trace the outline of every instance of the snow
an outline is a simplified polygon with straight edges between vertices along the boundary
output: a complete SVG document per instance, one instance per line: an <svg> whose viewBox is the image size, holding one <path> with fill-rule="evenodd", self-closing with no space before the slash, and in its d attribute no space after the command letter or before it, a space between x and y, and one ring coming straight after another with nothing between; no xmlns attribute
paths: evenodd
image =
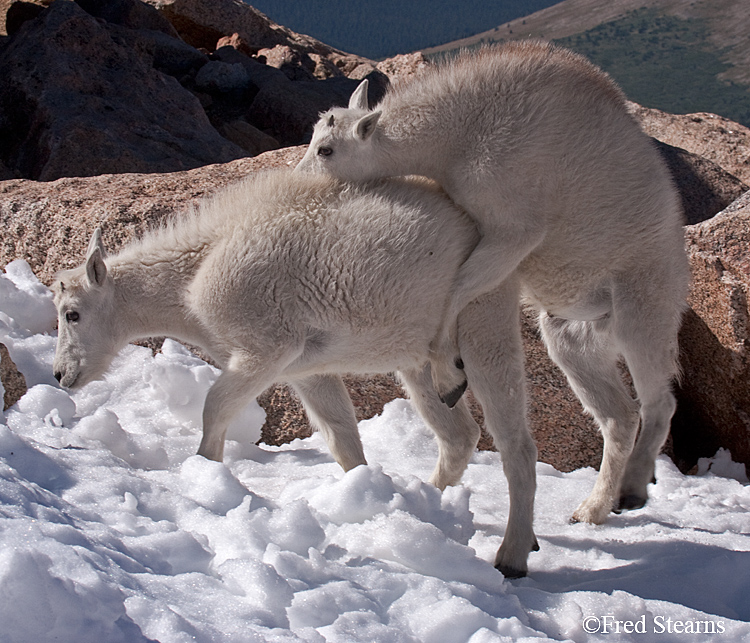
<svg viewBox="0 0 750 643"><path fill-rule="evenodd" d="M750 489L743 470L725 450L699 464L699 476L683 476L667 458L660 457L650 502L644 509L610 517L605 525L568 524L569 515L592 488L596 471L585 469L566 474L539 463L535 529L542 549L530 556L530 577L508 582L490 564L503 535L508 508L507 490L497 453L476 453L460 485L441 492L425 482L437 457L435 442L407 401L395 400L378 417L359 423L370 465L343 474L318 435L280 447L256 446L264 413L254 402L231 429L224 464L194 456L199 442L201 406L217 371L169 340L160 355L133 345L121 353L106 378L72 394L59 388L51 373L55 336L52 297L21 260L0 272L0 338L27 379L29 393L0 417L0 639L3 643L86 642L362 642L489 643L499 641L750 641Z"/></svg>

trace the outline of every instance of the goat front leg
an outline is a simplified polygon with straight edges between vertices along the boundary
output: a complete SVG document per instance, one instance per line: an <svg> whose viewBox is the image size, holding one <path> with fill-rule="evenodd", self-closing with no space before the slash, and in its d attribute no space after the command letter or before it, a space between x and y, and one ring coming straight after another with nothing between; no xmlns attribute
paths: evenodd
<svg viewBox="0 0 750 643"><path fill-rule="evenodd" d="M426 423L435 433L439 449L438 460L429 481L441 490L450 485L458 484L477 445L481 432L480 428L473 418L465 401L461 399L454 408L449 408L438 399L433 387L429 364L421 369L401 370L399 376L410 399Z"/></svg>
<svg viewBox="0 0 750 643"><path fill-rule="evenodd" d="M520 263L541 241L543 234L542 228L509 225L507 230L494 227L486 231L475 249L459 269L443 321L431 345L430 359L434 387L442 401L450 407L454 406L462 396L467 386L464 365L458 346L458 316L467 305L479 297L496 289L514 272Z"/></svg>
<svg viewBox="0 0 750 643"><path fill-rule="evenodd" d="M342 380L338 375L316 375L291 383L299 396L313 427L321 432L334 458L343 469L347 471L366 462L358 429L354 408L348 393Z"/></svg>
<svg viewBox="0 0 750 643"><path fill-rule="evenodd" d="M205 458L221 462L223 458L225 437L229 425L236 415L253 399L273 383L276 373L255 370L249 363L249 359L233 356L228 367L224 369L217 380L209 390L203 407L203 436L197 453Z"/></svg>

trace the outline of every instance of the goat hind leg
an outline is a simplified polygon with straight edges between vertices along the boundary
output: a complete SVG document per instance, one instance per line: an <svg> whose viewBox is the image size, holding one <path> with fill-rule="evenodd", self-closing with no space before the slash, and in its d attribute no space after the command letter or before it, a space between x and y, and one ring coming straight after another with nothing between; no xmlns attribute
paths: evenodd
<svg viewBox="0 0 750 643"><path fill-rule="evenodd" d="M492 222L492 226L484 226L481 239L467 259L459 268L443 322L431 346L432 352L431 361L434 386L441 400L450 406L454 405L466 390L466 377L459 345L460 330L456 330L458 317L468 305L481 296L496 291L506 280L515 281L513 275L520 263L544 237L544 227L536 213L531 210L524 212L514 212L512 217L505 216L502 212L485 212L485 223Z"/></svg>
<svg viewBox="0 0 750 643"><path fill-rule="evenodd" d="M622 478L635 441L639 420L638 404L630 395L623 382L617 365L619 356L612 340L609 318L598 321L572 321L549 316L543 313L539 316L542 334L550 356L566 375L571 386L586 410L592 414L597 422L604 438L604 448L601 466L592 492L573 513L572 522L587 522L597 524L604 522L611 511L617 506Z"/></svg>
<svg viewBox="0 0 750 643"><path fill-rule="evenodd" d="M670 321L670 315L664 315L660 324L657 320L638 330L631 322L628 327L627 336L620 340L623 344L622 351L631 374L641 407L641 429L633 451L628 461L621 487L619 508L624 510L640 508L648 501L647 484L654 481L654 468L655 460L668 435L672 417L676 408L676 401L672 391L672 382L677 372L677 343L678 321Z"/></svg>
<svg viewBox="0 0 750 643"><path fill-rule="evenodd" d="M292 383L301 400L311 423L323 436L334 458L345 471L366 463L353 406L342 379L337 375L315 375Z"/></svg>

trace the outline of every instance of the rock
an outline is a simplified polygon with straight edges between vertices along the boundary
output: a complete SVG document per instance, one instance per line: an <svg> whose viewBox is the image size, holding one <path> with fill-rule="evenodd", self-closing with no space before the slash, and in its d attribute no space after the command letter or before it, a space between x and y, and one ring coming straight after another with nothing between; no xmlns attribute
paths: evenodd
<svg viewBox="0 0 750 643"><path fill-rule="evenodd" d="M193 77L209 60L207 55L188 45L178 38L172 37L159 31L141 29L120 31L124 38L135 48L150 59L154 68L175 78L182 83L186 80L186 76Z"/></svg>
<svg viewBox="0 0 750 643"><path fill-rule="evenodd" d="M279 55L274 60L281 68L262 63L257 59L249 57L231 46L223 46L212 55L214 60L225 64L242 66L249 77L249 85L244 94L217 92L204 85L202 90L211 92L212 104L206 106L206 111L213 124L222 132L222 125L238 119L246 121L259 130L277 140L279 144L287 146L298 145L309 140L314 125L320 113L336 105L345 106L360 81L348 78L341 74L322 80L316 80L300 66L291 64L296 59L285 46L265 51ZM388 79L376 69L368 78L373 82L368 93L377 101L384 94Z"/></svg>
<svg viewBox="0 0 750 643"><path fill-rule="evenodd" d="M276 45L275 47L262 49L258 51L257 58L265 58L265 64L281 70L290 80L312 80L315 78L312 72L314 65L313 61L307 56L304 61L300 53L285 45ZM312 70L304 67L302 62L306 62Z"/></svg>
<svg viewBox="0 0 750 643"><path fill-rule="evenodd" d="M714 114L702 113L683 115L670 114L630 103L631 112L638 120L646 133L670 145L681 148L705 158L716 164L745 183L750 185L750 129L726 118Z"/></svg>
<svg viewBox="0 0 750 643"><path fill-rule="evenodd" d="M693 224L709 219L727 207L749 189L747 185L712 161L683 149L672 146L655 139L660 152L669 168L675 182L679 187L682 205L686 223Z"/></svg>
<svg viewBox="0 0 750 643"><path fill-rule="evenodd" d="M65 176L88 176L111 172L166 172L226 161L246 155L245 151L220 136L209 122L198 100L174 79L156 70L150 54L132 47L123 34L138 33L96 19L68 0L57 0L35 19L27 21L0 51L0 156L7 167L25 177L46 181Z"/></svg>
<svg viewBox="0 0 750 643"><path fill-rule="evenodd" d="M277 140L261 131L243 119L237 119L224 125L219 128L220 133L226 138L241 147L252 156L258 155L264 152L279 148L280 146Z"/></svg>
<svg viewBox="0 0 750 643"><path fill-rule="evenodd" d="M224 36L218 40L215 46L216 50L226 46L229 46L251 57L253 53L249 46L239 34L235 32L230 36Z"/></svg>
<svg viewBox="0 0 750 643"><path fill-rule="evenodd" d="M148 0L175 28L185 41L195 47L213 51L216 44L221 38L237 34L254 51L264 47L272 47L294 37L292 32L270 21L266 16L249 5L237 0Z"/></svg>
<svg viewBox="0 0 750 643"><path fill-rule="evenodd" d="M291 82L284 76L284 80L264 84L245 113L247 120L260 129L272 136L283 145L297 145L309 139L320 114L334 105L346 106L351 94L357 86L357 82L344 77L335 77L322 81L303 81Z"/></svg>
<svg viewBox="0 0 750 643"><path fill-rule="evenodd" d="M10 35L15 34L24 22L35 18L49 5L52 0L25 1L15 0L0 0L0 35Z"/></svg>
<svg viewBox="0 0 750 643"><path fill-rule="evenodd" d="M750 293L750 193L746 193L728 208L710 220L686 228L686 240L693 278L689 301L690 307L680 334L681 364L684 376L678 393L678 411L672 423L672 432L676 462L684 471L693 466L699 457L712 456L720 446L730 449L734 461L750 465L750 309L747 304Z"/></svg>
<svg viewBox="0 0 750 643"><path fill-rule="evenodd" d="M4 390L3 399L3 411L7 409L14 404L26 393L27 389L26 381L22 373L19 372L15 364L11 358L6 346L0 342L0 381Z"/></svg>
<svg viewBox="0 0 750 643"><path fill-rule="evenodd" d="M138 174L104 175L92 177L67 177L45 183L19 179L0 182L0 227L5 233L0 238L0 265L4 266L14 259L25 259L42 282L50 283L56 270L75 266L82 260L93 229L101 224L109 245L114 249L170 215L187 207L190 203L240 179L251 171L275 167L295 165L303 155L305 148L288 148L271 152L255 158L244 158L225 164L214 164L187 171L162 174Z"/></svg>
<svg viewBox="0 0 750 643"><path fill-rule="evenodd" d="M408 79L419 73L431 64L429 61L420 51L415 53L399 55L382 61L377 64L378 69L389 77L392 83L404 79Z"/></svg>
<svg viewBox="0 0 750 643"><path fill-rule="evenodd" d="M195 83L198 89L204 91L212 93L217 92L241 91L247 88L251 82L250 78L242 64L234 63L235 64L218 61L210 61L199 70L195 78Z"/></svg>
<svg viewBox="0 0 750 643"><path fill-rule="evenodd" d="M367 59L339 51L309 36L298 34L274 22L255 8L239 0L145 0L159 11L171 23L186 42L197 48L204 48L211 52L218 43L224 44L223 38L237 36L254 55L263 49L273 49L278 45L288 47L299 55L301 61L312 54L326 58L339 68L350 66L354 67Z"/></svg>
<svg viewBox="0 0 750 643"><path fill-rule="evenodd" d="M291 80L282 72L275 67L266 64L265 59L261 60L255 57L250 57L235 48L229 46L225 46L216 50L211 59L231 64L239 64L243 66L251 81L255 86L259 88L269 83Z"/></svg>
<svg viewBox="0 0 750 643"><path fill-rule="evenodd" d="M314 64L313 71L313 75L317 78L321 79L330 78L330 77L344 75L342 71L336 65L333 61L319 54L311 53L307 55Z"/></svg>
<svg viewBox="0 0 750 643"><path fill-rule="evenodd" d="M345 105L361 78L369 78L371 101L380 100L389 82L371 61L332 49L315 40L280 27L245 3L226 0L159 2L155 7L138 0L59 0L49 10L38 4L19 10L19 33L0 43L0 72L7 81L0 89L0 176L51 180L64 176L90 176L104 173L176 171L229 160L282 145L296 145L308 141L319 113L335 105ZM207 39L220 47L209 56L182 40L177 31L197 46ZM213 29L233 26L229 36Z"/></svg>
<svg viewBox="0 0 750 643"><path fill-rule="evenodd" d="M90 15L110 23L136 30L142 29L160 32L174 38L179 38L178 34L169 21L165 18L153 7L139 0L75 0L76 3Z"/></svg>

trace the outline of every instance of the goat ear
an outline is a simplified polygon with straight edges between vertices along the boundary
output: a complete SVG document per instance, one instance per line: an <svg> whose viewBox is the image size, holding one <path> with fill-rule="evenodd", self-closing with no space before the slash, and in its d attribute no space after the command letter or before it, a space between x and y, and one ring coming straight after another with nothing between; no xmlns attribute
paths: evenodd
<svg viewBox="0 0 750 643"><path fill-rule="evenodd" d="M104 260L106 253L102 240L101 229L97 228L92 236L88 247L86 261L86 273L90 284L99 286L103 285L107 274L107 269Z"/></svg>
<svg viewBox="0 0 750 643"><path fill-rule="evenodd" d="M100 227L97 227L94 231L88 245L87 253L87 257L93 253L94 249L99 249L102 257L106 257L107 253L104 247L102 237L102 231Z"/></svg>
<svg viewBox="0 0 750 643"><path fill-rule="evenodd" d="M351 96L348 107L350 109L354 109L367 111L369 109L367 96L368 86L368 79L363 79Z"/></svg>
<svg viewBox="0 0 750 643"><path fill-rule="evenodd" d="M381 115L381 111L376 111L368 114L357 121L355 128L355 133L358 139L364 141L371 137L375 130L378 121Z"/></svg>

